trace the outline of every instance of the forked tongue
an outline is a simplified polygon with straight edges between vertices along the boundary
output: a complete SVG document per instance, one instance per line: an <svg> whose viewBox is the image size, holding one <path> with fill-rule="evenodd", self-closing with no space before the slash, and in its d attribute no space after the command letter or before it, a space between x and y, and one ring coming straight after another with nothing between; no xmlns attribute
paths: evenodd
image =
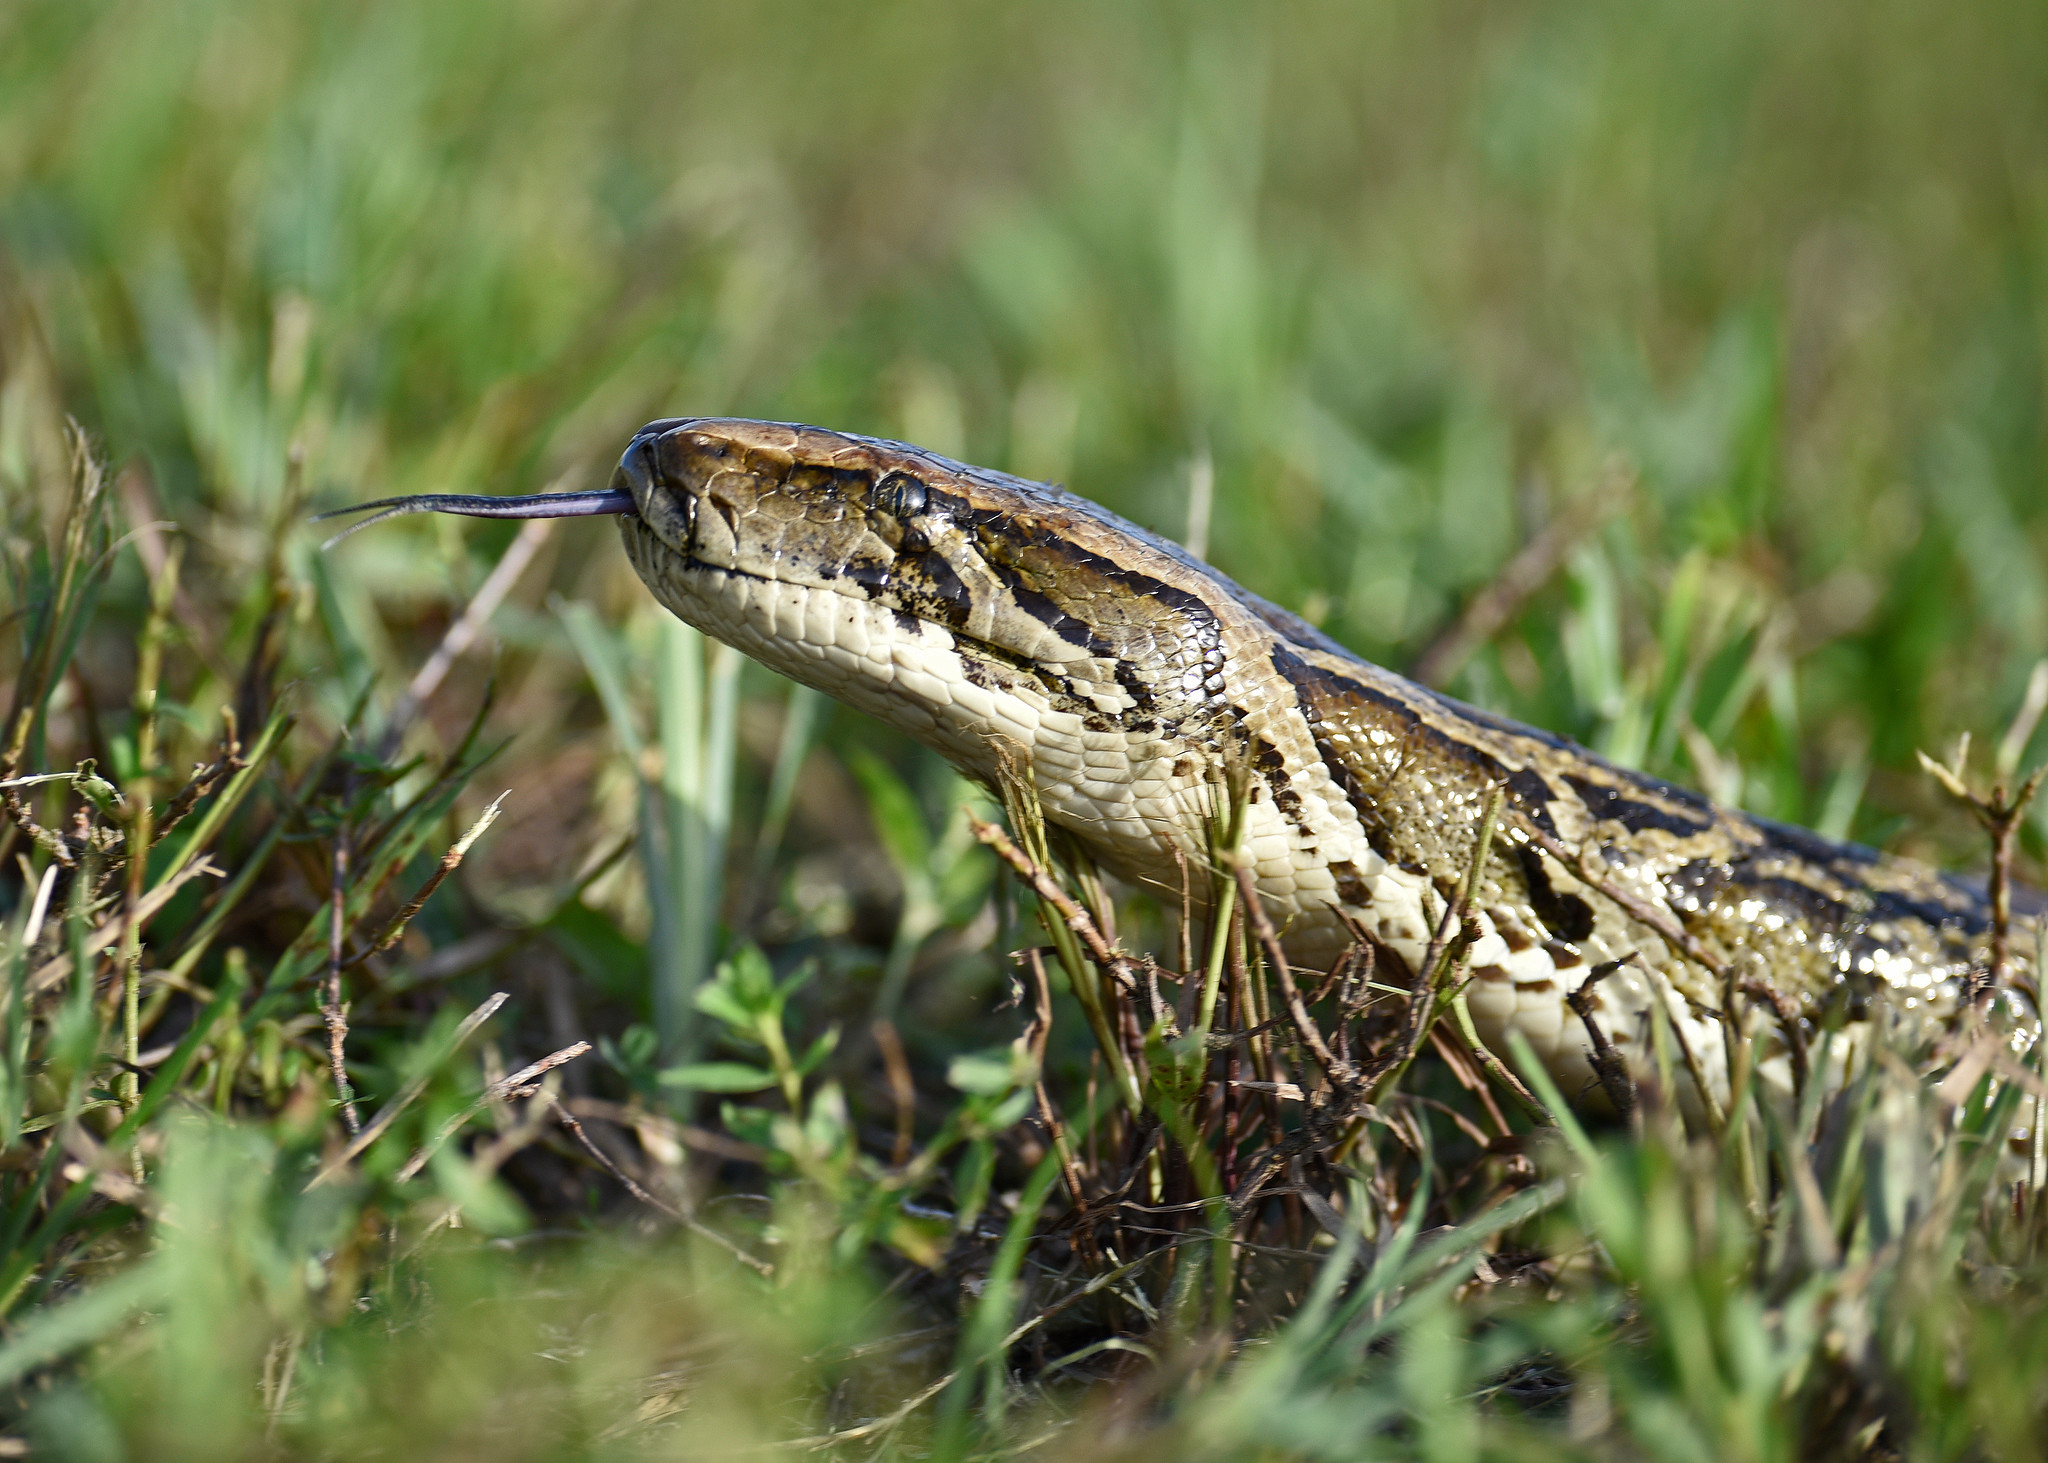
<svg viewBox="0 0 2048 1463"><path fill-rule="evenodd" d="M631 494L619 488L578 492L513 496L427 494L377 500L314 515L313 522L366 511L373 514L323 542L322 549L328 549L356 532L396 516L425 512L438 512L477 517L521 519L597 516L635 513L636 507Z"/></svg>

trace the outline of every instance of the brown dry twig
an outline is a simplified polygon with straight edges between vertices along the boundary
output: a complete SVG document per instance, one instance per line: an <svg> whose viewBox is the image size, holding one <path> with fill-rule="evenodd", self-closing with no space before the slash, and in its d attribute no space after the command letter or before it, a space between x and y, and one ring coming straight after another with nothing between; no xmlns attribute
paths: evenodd
<svg viewBox="0 0 2048 1463"><path fill-rule="evenodd" d="M1650 928L1672 948L1679 951L1719 981L1727 979L1728 967L1670 915L1618 886L1583 856L1574 854L1553 836L1532 825L1525 825L1522 830L1529 840L1576 877L1621 908L1629 917Z"/></svg>
<svg viewBox="0 0 2048 1463"><path fill-rule="evenodd" d="M1638 957L1632 950L1628 955L1597 964L1566 997L1567 1003L1583 1024L1593 1048L1590 1062L1603 1090L1619 1115L1625 1119L1633 1115L1638 1105L1636 1085L1625 1062L1595 1019L1593 998L1596 985Z"/></svg>
<svg viewBox="0 0 2048 1463"><path fill-rule="evenodd" d="M2008 782L2012 768L2000 767L1989 790L1980 791L1968 785L1967 772L1970 738L1966 732L1959 740L1952 764L1944 765L1922 751L1915 753L1923 769L1937 780L1950 795L1969 808L1992 842L1992 862L1987 887L1991 923L1988 965L1972 981L1967 1000L1980 1011L1987 1009L1992 996L2007 981L2010 962L2012 864L2018 831L2027 810L2048 775L2048 763L2038 768L2013 791ZM2004 740L2000 755L2010 748L2015 762L2041 713L2040 698L2030 695ZM2035 682L2048 685L2048 677L2037 667Z"/></svg>
<svg viewBox="0 0 2048 1463"><path fill-rule="evenodd" d="M330 1075L343 1121L353 1140L363 1131L346 1068L347 1015L342 999L343 948L346 922L345 913L346 891L350 862L350 838L346 827L337 830L330 863L328 962L321 997L321 1013L326 1032Z"/></svg>
<svg viewBox="0 0 2048 1463"><path fill-rule="evenodd" d="M369 1124L354 1132L350 1143L308 1182L304 1192L310 1192L339 1176L353 1160L369 1147L426 1088L432 1074L431 1069L410 1079L373 1117ZM509 999L509 992L497 992L471 1012L456 1029L447 1049L450 1056Z"/></svg>
<svg viewBox="0 0 2048 1463"><path fill-rule="evenodd" d="M1790 1058L1795 1099L1803 1095L1809 1076L1809 1056L1801 1012L1795 999L1761 981L1746 979L1736 982L1738 991L1770 1009L1779 1024Z"/></svg>
<svg viewBox="0 0 2048 1463"><path fill-rule="evenodd" d="M1140 989L1141 962L1116 950L1103 935L1091 915L1071 898L1041 866L1014 843L1001 827L969 815L969 826L975 837L1005 861L1051 907L1082 942L1092 962L1109 974L1124 990L1135 995Z"/></svg>
<svg viewBox="0 0 2048 1463"><path fill-rule="evenodd" d="M630 1176L595 1144L576 1117L553 1091L542 1091L543 1095L560 1121L582 1148L638 1201L682 1224L693 1233L716 1244L742 1263L764 1276L774 1274L774 1266L752 1254L723 1234L657 1197Z"/></svg>
<svg viewBox="0 0 2048 1463"><path fill-rule="evenodd" d="M1039 1108L1040 1118L1061 1160L1063 1180L1077 1214L1086 1211L1086 1198L1081 1175L1067 1133L1043 1079L1043 1063L1053 1017L1050 986L1041 949L1033 947L1025 953L1034 978L1035 1012L1026 1034L1037 1072L1034 1092Z"/></svg>
<svg viewBox="0 0 2048 1463"><path fill-rule="evenodd" d="M540 1091L536 1081L547 1073L588 1052L591 1045L586 1041L577 1041L487 1085L484 1092L459 1114L445 1122L432 1138L412 1155L395 1176L394 1182L406 1182L416 1175L444 1143L487 1106L514 1098L531 1098ZM495 999L502 1004L502 996Z"/></svg>
<svg viewBox="0 0 2048 1463"><path fill-rule="evenodd" d="M1313 1020L1297 986L1274 929L1258 895L1256 881L1250 868L1240 863L1236 871L1243 907L1253 930L1279 983L1297 1037L1334 1086L1348 1088L1356 1084L1359 1075L1352 1064L1339 1058L1330 1048Z"/></svg>
<svg viewBox="0 0 2048 1463"><path fill-rule="evenodd" d="M449 849L434 872L428 877L412 900L397 913L378 937L345 963L344 969L352 969L373 956L391 948L403 937L405 930L444 880L459 867L468 851L498 817L509 790L490 803L472 825Z"/></svg>
<svg viewBox="0 0 2048 1463"><path fill-rule="evenodd" d="M213 762L196 765L187 783L172 799L155 825L153 844L157 844L186 818L201 799L210 794L223 778L246 767L236 714L231 706L222 709L223 726L219 754Z"/></svg>
<svg viewBox="0 0 2048 1463"><path fill-rule="evenodd" d="M881 1056L895 1109L896 1121L891 1166L900 1170L909 1160L914 1139L915 1090L905 1051L894 1024L886 1018L876 1018L871 1024L871 1033Z"/></svg>

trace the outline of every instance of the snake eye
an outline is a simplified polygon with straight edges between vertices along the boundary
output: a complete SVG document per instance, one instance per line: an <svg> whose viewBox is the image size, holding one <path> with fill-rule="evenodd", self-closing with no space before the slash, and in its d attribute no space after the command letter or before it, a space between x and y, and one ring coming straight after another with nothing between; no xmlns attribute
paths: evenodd
<svg viewBox="0 0 2048 1463"><path fill-rule="evenodd" d="M879 510L900 519L916 516L925 510L928 499L927 490L922 482L906 473L898 471L889 473L877 484L871 496L872 503Z"/></svg>

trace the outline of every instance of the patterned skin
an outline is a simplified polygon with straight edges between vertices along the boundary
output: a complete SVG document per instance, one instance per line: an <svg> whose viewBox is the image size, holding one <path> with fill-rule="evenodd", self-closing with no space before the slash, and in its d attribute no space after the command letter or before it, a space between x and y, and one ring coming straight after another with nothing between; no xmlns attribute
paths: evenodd
<svg viewBox="0 0 2048 1463"><path fill-rule="evenodd" d="M1499 832L1478 883L1469 1007L1489 1047L1519 1029L1568 1093L1595 1095L1589 1033L1564 1000L1597 965L1635 955L1589 991L1593 1022L1629 1065L1642 1070L1652 1002L1664 1003L1709 1086L1725 1093L1726 1059L1718 1013L1731 980L1811 1029L1837 1015L1850 1019L1832 1074L1876 1016L1923 1040L1953 1025L1984 962L1989 910L1979 889L1921 866L1768 822L1614 765L1563 739L1473 709L1372 665L1163 540L1065 490L950 461L909 446L799 426L717 418L653 422L633 438L613 480L626 552L648 587L677 616L778 670L909 733L982 782L994 782L1001 750L1030 761L1045 810L1116 874L1179 898L1182 854L1199 868L1208 821L1231 758L1252 774L1245 851L1293 961L1327 963L1362 929L1377 943L1385 980L1421 962L1451 890L1465 877L1489 795L1504 792ZM1757 1071L1768 1086L1789 1088L1792 1062L1777 1021L1752 1026ZM2014 935L2016 975L2029 981L2039 912L2030 905Z"/></svg>

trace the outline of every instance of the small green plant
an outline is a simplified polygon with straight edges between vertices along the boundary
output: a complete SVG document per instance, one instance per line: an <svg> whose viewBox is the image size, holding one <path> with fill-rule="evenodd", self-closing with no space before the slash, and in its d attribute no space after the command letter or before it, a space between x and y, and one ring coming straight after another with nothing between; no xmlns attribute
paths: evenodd
<svg viewBox="0 0 2048 1463"><path fill-rule="evenodd" d="M806 1084L839 1043L839 1027L827 1028L796 1054L786 1030L789 998L816 973L807 965L778 981L759 948L743 946L697 995L699 1009L719 1022L723 1040L754 1059L746 1061L710 1061L665 1068L655 1078L664 1087L723 1094L776 1091L781 1110L723 1102L720 1114L729 1132L760 1150L774 1173L798 1177L838 1216L833 1243L844 1259L855 1262L872 1243L887 1244L918 1264L937 1265L952 1234L972 1234L988 1201L997 1144L1028 1110L1038 1074L1034 1057L1021 1042L994 1054L960 1054L948 1063L947 1082L962 1095L924 1143L886 1165L860 1151L843 1088L836 1081ZM943 1166L957 1151L961 1155L949 1175ZM931 1204L933 1198L951 1199L945 1210Z"/></svg>

